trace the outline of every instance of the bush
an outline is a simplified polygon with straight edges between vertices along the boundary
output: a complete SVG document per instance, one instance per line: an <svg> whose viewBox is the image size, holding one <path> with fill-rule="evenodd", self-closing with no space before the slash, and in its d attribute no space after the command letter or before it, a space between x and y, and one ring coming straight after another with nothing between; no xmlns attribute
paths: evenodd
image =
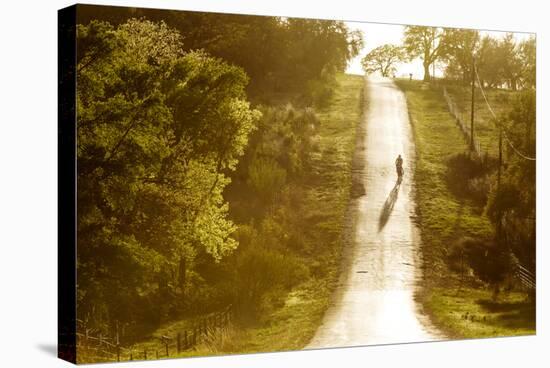
<svg viewBox="0 0 550 368"><path fill-rule="evenodd" d="M264 202L270 202L277 193L282 189L286 182L287 174L286 170L279 165L273 158L256 158L249 167L249 173L248 184L259 196Z"/></svg>
<svg viewBox="0 0 550 368"><path fill-rule="evenodd" d="M447 180L449 188L457 195L463 197L467 197L476 201L482 206L486 203L490 187L490 181L488 176L490 165L488 162L484 163L473 155L469 153L459 153L449 157L447 161Z"/></svg>
<svg viewBox="0 0 550 368"><path fill-rule="evenodd" d="M235 272L237 289L237 300L236 305L241 313L254 318L258 316L262 309L262 300L267 294L280 288L286 290L288 290L309 277L309 273L307 268L301 260L294 256L276 251L257 244L248 248L239 254L237 259Z"/></svg>
<svg viewBox="0 0 550 368"><path fill-rule="evenodd" d="M489 176L483 175L485 176L471 178L467 182L466 190L469 194L471 198L479 204L482 205L486 203L488 198L488 194L491 188L491 181Z"/></svg>
<svg viewBox="0 0 550 368"><path fill-rule="evenodd" d="M448 257L449 267L456 272L464 272L466 265L471 269L477 278L495 288L495 296L498 291L500 285L513 270L514 259L510 252L504 247L492 241L468 238L462 238L454 246Z"/></svg>

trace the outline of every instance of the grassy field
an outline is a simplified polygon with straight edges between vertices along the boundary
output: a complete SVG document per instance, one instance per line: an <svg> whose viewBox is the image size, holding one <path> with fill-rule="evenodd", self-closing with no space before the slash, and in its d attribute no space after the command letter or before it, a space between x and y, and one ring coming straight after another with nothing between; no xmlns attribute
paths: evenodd
<svg viewBox="0 0 550 368"><path fill-rule="evenodd" d="M487 238L492 236L493 230L481 207L473 201L463 197L456 196L449 187L447 161L450 156L463 152L467 147L462 134L448 111L442 93L428 84L418 81L397 80L397 84L405 92L416 142L417 158L415 177L416 183L417 218L421 230L424 264L424 273L423 288L418 297L425 310L437 326L453 338L466 338L496 336L503 336L534 333L534 311L530 303L525 302L526 295L518 292L502 293L496 302L492 300L492 291L471 278L465 283L460 285L458 276L450 272L445 261L448 253L456 240L466 236L477 238Z"/></svg>
<svg viewBox="0 0 550 368"><path fill-rule="evenodd" d="M262 318L262 323L244 328L240 326L230 326L199 345L194 349L184 352L178 356L195 356L289 350L301 349L310 341L320 323L339 274L339 268L343 241L342 234L345 223L345 214L350 196L352 159L355 147L356 129L362 114L363 76L339 75L337 88L327 107L316 112L321 122L315 140L318 147L313 154L312 161L313 180L308 181L302 215L305 221L315 225L303 228L305 240L309 243L312 250L311 260L314 277L294 288L287 296L281 306ZM173 336L194 321L177 321L163 326L154 333L151 341L138 344L134 347L137 352L145 349L159 349L158 338L163 335ZM323 271L316 274L315 269Z"/></svg>

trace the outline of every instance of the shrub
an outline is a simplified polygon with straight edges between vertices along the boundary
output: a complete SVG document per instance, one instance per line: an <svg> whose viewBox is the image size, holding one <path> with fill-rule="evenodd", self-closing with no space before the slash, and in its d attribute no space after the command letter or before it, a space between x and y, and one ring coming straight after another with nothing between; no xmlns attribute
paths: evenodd
<svg viewBox="0 0 550 368"><path fill-rule="evenodd" d="M461 238L453 248L448 257L449 266L455 271L465 272L464 263L471 269L477 278L495 288L495 297L499 289L500 285L513 270L513 257L509 251L504 247L492 241L468 238Z"/></svg>
<svg viewBox="0 0 550 368"><path fill-rule="evenodd" d="M236 305L243 315L247 315L254 318L258 315L262 307L262 300L267 293L272 292L279 288L286 290L307 279L309 275L308 269L301 260L294 256L270 249L261 245L257 244L255 246L251 246L239 254L236 264L236 270L237 300Z"/></svg>
<svg viewBox="0 0 550 368"><path fill-rule="evenodd" d="M490 181L488 177L488 173L490 167L489 163L485 163L478 159L473 155L469 153L459 153L449 157L447 161L447 180L449 188L458 196L467 197L474 200L483 206L486 202L490 188Z"/></svg>
<svg viewBox="0 0 550 368"><path fill-rule="evenodd" d="M281 167L273 158L256 158L249 167L249 173L248 184L259 196L264 202L270 202L277 193L282 189L286 182L287 174L285 169Z"/></svg>

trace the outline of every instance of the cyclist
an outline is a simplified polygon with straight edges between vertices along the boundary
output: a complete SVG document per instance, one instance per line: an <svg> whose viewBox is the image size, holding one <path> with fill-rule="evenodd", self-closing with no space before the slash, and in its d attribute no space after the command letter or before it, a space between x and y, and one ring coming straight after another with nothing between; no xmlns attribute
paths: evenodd
<svg viewBox="0 0 550 368"><path fill-rule="evenodd" d="M395 161L396 169L398 176L398 177L402 177L403 173L403 160L401 156L402 155L398 155L397 159Z"/></svg>

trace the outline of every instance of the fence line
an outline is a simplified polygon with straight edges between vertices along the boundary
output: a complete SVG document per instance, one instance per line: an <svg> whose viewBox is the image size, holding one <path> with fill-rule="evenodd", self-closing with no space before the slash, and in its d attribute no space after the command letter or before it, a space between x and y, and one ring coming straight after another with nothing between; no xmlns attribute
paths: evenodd
<svg viewBox="0 0 550 368"><path fill-rule="evenodd" d="M451 114L455 119L456 122L463 134L468 144L473 141L473 148L475 152L480 159L482 158L481 145L479 140L475 133L472 140L471 135L470 129L465 121L464 116L462 112L457 106L448 93L446 87L442 86L443 94L449 110Z"/></svg>
<svg viewBox="0 0 550 368"><path fill-rule="evenodd" d="M521 283L525 288L533 290L536 289L536 278L534 274L520 264L519 263L516 267L515 274Z"/></svg>
<svg viewBox="0 0 550 368"><path fill-rule="evenodd" d="M160 336L158 347L152 348L137 348L135 345L131 346L126 346L120 341L119 336L114 337L109 337L99 333L95 336L90 334L91 330L83 326L84 333L77 333L77 348L84 349L91 351L98 357L108 360L120 362L121 361L144 360L166 358L190 349L230 324L233 318L233 309L231 305L221 311L201 318L194 323L193 327L178 332L173 336Z"/></svg>

